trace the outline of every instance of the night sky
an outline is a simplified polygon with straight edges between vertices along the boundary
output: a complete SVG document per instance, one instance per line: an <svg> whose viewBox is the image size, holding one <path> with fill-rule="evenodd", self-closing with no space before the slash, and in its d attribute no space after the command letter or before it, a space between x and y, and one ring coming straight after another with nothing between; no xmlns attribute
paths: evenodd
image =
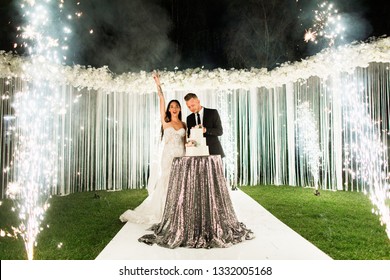
<svg viewBox="0 0 390 280"><path fill-rule="evenodd" d="M207 69L222 68L266 68L271 69L287 61L295 61L317 53L327 46L325 39L316 44L303 42L304 30L311 27L313 22L313 11L321 1L309 0L249 0L127 0L80 0L80 6L74 5L79 1L65 1L66 8L63 15L77 11L83 11L83 17L72 21L72 34L67 63L72 64L90 65L94 67L108 66L112 71L118 73L143 70L162 69L170 70L203 67ZM346 29L343 40L337 41L336 46L356 41L364 41L371 37L378 37L390 33L390 11L388 1L381 0L330 1L336 5L345 22ZM16 28L21 22L15 0L0 0L0 50L11 51L16 40ZM23 54L23 49L17 49L18 54Z"/></svg>

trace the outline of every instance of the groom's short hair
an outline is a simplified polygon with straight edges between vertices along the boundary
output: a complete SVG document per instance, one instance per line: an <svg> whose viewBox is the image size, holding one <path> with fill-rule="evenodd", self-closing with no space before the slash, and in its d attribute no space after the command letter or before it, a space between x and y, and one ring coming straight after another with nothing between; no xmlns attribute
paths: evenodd
<svg viewBox="0 0 390 280"><path fill-rule="evenodd" d="M196 99L198 98L196 94L194 93L189 93L185 95L184 100L187 101L188 101L193 98Z"/></svg>

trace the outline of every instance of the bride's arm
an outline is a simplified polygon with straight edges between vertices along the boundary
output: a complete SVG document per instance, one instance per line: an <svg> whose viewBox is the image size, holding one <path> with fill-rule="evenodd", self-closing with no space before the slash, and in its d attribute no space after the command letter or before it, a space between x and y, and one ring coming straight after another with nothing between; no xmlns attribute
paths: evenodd
<svg viewBox="0 0 390 280"><path fill-rule="evenodd" d="M161 123L164 124L165 122L165 99L162 90L160 81L158 72L154 72L153 75L153 77L155 81L157 88L158 95L160 100L160 113Z"/></svg>

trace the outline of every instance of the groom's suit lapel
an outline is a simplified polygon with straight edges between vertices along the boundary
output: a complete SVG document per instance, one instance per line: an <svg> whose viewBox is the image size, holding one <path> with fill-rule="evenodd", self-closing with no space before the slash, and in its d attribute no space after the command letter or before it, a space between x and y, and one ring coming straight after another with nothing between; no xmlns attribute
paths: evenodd
<svg viewBox="0 0 390 280"><path fill-rule="evenodd" d="M210 112L207 108L204 108L203 117L203 118L202 122L205 127L210 127L210 125L209 124L211 119Z"/></svg>
<svg viewBox="0 0 390 280"><path fill-rule="evenodd" d="M194 127L196 124L195 115L193 112L191 115L191 127Z"/></svg>

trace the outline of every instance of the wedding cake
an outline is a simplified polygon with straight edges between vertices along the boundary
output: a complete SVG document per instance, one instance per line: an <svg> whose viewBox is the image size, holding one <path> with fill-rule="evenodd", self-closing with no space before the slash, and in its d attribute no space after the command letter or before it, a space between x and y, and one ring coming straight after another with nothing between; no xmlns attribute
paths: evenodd
<svg viewBox="0 0 390 280"><path fill-rule="evenodd" d="M203 135L203 128L195 128L195 127L190 129L190 137L186 145L186 156L205 156L209 155L209 148L206 144L206 139Z"/></svg>

